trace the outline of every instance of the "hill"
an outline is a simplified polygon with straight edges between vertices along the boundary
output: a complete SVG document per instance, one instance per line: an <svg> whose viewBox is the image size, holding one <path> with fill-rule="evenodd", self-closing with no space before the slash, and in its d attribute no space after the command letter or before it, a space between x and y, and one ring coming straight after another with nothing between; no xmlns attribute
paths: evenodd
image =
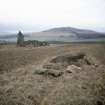
<svg viewBox="0 0 105 105"><path fill-rule="evenodd" d="M61 27L59 28L55 28L44 31L42 32L49 32L62 33L68 33L78 37L79 38L94 38L101 37L105 37L105 34L103 33L98 32L91 30L84 29L80 29L69 27Z"/></svg>
<svg viewBox="0 0 105 105"><path fill-rule="evenodd" d="M25 39L26 40L32 40L47 41L51 41L49 42L53 41L53 42L55 41L60 42L58 41L63 42L81 42L81 41L85 42L89 41L87 42L93 41L91 42L96 41L101 41L105 40L105 33L102 33L90 30L84 29L80 29L69 27L60 27L58 28L54 28L47 30L46 30L39 32L28 33L24 33ZM16 41L17 36L16 32L15 34L13 33L0 33L0 40L11 41Z"/></svg>

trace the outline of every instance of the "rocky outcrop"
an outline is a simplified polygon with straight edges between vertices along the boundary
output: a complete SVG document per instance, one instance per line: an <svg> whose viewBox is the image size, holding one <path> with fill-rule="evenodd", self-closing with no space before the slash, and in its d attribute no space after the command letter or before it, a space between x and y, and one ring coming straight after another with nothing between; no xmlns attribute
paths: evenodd
<svg viewBox="0 0 105 105"><path fill-rule="evenodd" d="M61 63L73 61L76 61L80 59L83 59L85 55L84 53L78 53L74 54L68 54L59 56L51 60L52 63Z"/></svg>
<svg viewBox="0 0 105 105"><path fill-rule="evenodd" d="M39 70L35 71L35 75L36 74L47 76L57 77L61 76L66 73L77 73L82 72L80 71L84 69L82 68L84 64L85 65L89 66L93 65L86 55L87 54L80 52L82 53L78 52L80 53L76 52L78 53L73 54L75 53L66 54L59 56L58 56L54 58L47 64L43 65L42 70Z"/></svg>
<svg viewBox="0 0 105 105"><path fill-rule="evenodd" d="M50 70L46 69L48 70L37 70L36 69L35 74L46 76L58 77L64 74L63 73L62 71Z"/></svg>
<svg viewBox="0 0 105 105"><path fill-rule="evenodd" d="M48 42L43 41L31 40L27 40L29 41L24 41L24 46L35 46L33 47L45 46L49 45Z"/></svg>
<svg viewBox="0 0 105 105"><path fill-rule="evenodd" d="M66 72L68 73L72 73L79 72L83 69L82 68L75 65L70 65L68 66L67 67Z"/></svg>
<svg viewBox="0 0 105 105"><path fill-rule="evenodd" d="M69 53L71 54L67 54L59 56L56 57L51 60L51 63L55 63L58 64L56 63L60 64L68 66L69 65L73 65L71 64L75 65L80 66L84 64L91 65L91 62L86 58L86 54L84 53L74 53L76 54Z"/></svg>

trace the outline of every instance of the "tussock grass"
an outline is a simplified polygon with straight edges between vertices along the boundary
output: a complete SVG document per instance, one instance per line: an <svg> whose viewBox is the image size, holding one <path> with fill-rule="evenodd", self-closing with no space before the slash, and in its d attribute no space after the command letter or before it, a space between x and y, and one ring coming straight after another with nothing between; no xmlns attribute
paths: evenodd
<svg viewBox="0 0 105 105"><path fill-rule="evenodd" d="M69 45L42 47L38 48L5 48L0 49L0 105L105 105L105 68L104 62L105 60L105 55L104 50L105 52L105 46L102 44L78 44L80 45L74 44L67 44ZM40 71L36 70L41 70L40 66L42 67L47 63L54 57L64 54L74 53L76 52L86 52L86 54L89 58L93 60L92 62L101 62L97 65L99 66L89 65L82 65L83 67L80 71L72 73L65 73L61 76L58 78L53 78L55 77L50 78L49 76L36 75L36 74L40 74ZM55 71L60 72L60 68L54 68L52 69L58 69ZM41 74L45 73L41 71ZM64 69L66 68L61 68Z"/></svg>
<svg viewBox="0 0 105 105"><path fill-rule="evenodd" d="M105 64L105 43L101 43L103 44L100 44L96 46L93 47L95 48L90 48L90 50L89 50L92 55L93 56L97 59L95 60L99 60L101 62L99 63Z"/></svg>

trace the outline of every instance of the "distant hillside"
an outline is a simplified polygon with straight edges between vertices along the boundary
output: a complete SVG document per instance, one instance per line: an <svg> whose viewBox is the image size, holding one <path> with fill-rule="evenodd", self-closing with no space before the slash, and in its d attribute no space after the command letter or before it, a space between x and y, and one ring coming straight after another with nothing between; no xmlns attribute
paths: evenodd
<svg viewBox="0 0 105 105"><path fill-rule="evenodd" d="M0 39L7 39L16 38L17 36L17 34L12 34L8 33L10 34L2 34L0 35ZM27 37L30 36L26 34L23 36Z"/></svg>
<svg viewBox="0 0 105 105"><path fill-rule="evenodd" d="M4 35L0 36L0 39L4 39L15 38L16 36L16 34L12 35Z"/></svg>
<svg viewBox="0 0 105 105"><path fill-rule="evenodd" d="M6 33L2 32L4 33L0 33L0 43L12 42L16 42L17 40L17 33L10 33L4 32ZM24 34L25 40L27 38L28 39L29 38L29 34Z"/></svg>
<svg viewBox="0 0 105 105"><path fill-rule="evenodd" d="M80 29L69 27L61 27L57 28L53 28L42 32L69 32L67 33L74 32L85 32L94 33L95 31L90 30Z"/></svg>
<svg viewBox="0 0 105 105"><path fill-rule="evenodd" d="M42 32L46 33L50 33L48 34L53 33L58 34L59 33L63 33L65 37L65 33L66 35L68 32L68 36L70 33L70 37L72 35L77 37L80 38L96 38L105 37L105 34L103 33L98 32L90 30L83 29L79 29L70 27L62 27L58 28L55 28L44 31Z"/></svg>
<svg viewBox="0 0 105 105"><path fill-rule="evenodd" d="M61 42L74 42L89 41L100 41L105 40L105 33L102 33L90 30L83 29L79 29L70 27L61 27L57 28L54 28L47 30L39 32L27 33L23 33L25 37L25 40L32 40L47 41L51 41L56 42L54 41L58 42L60 41ZM14 41L16 42L17 37L17 33L10 33L2 32L4 33L0 33L0 40L7 41L11 41L15 42Z"/></svg>

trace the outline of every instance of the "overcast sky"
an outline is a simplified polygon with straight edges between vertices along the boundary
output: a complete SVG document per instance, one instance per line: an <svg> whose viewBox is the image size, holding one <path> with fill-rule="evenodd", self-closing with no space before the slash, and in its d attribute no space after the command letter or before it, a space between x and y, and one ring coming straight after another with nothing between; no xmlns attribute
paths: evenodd
<svg viewBox="0 0 105 105"><path fill-rule="evenodd" d="M32 31L38 31L43 30L47 28L56 27L60 27L67 26L84 28L93 29L100 31L105 31L105 0L0 0L0 32L2 29L6 30L7 28L10 29L18 30L19 29L24 29Z"/></svg>

